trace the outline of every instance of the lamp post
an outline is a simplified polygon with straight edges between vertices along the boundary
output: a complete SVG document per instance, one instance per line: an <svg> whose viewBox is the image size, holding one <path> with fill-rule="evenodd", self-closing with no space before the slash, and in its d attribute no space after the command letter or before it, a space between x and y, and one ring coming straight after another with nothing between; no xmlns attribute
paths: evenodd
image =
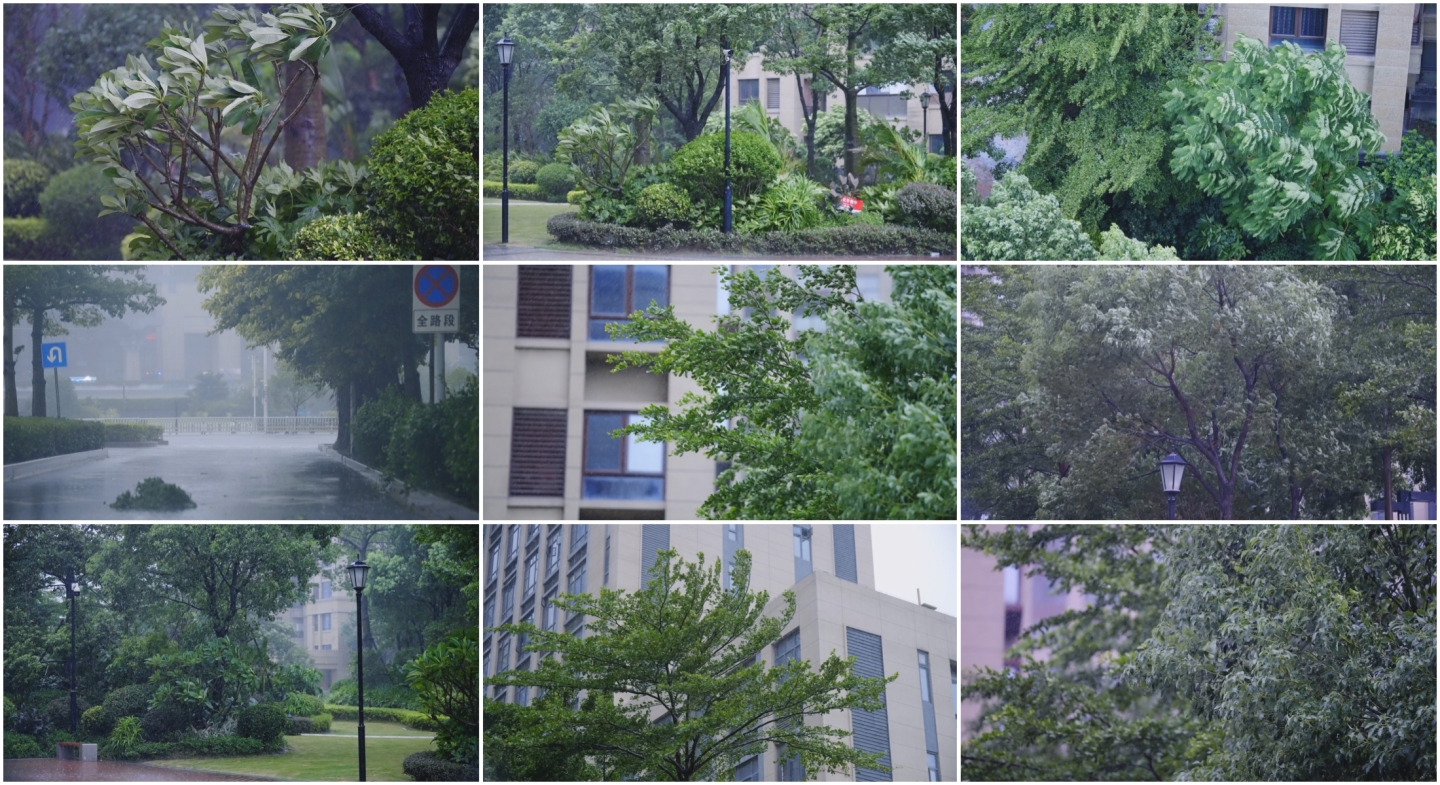
<svg viewBox="0 0 1440 785"><path fill-rule="evenodd" d="M1163 489L1168 499L1168 516L1172 521L1175 516L1175 503L1180 487L1186 463L1184 459L1172 452L1160 461L1160 468Z"/></svg>
<svg viewBox="0 0 1440 785"><path fill-rule="evenodd" d="M928 86L920 97L920 102L922 109L922 139L924 152L929 155L928 128L928 108L930 99Z"/></svg>
<svg viewBox="0 0 1440 785"><path fill-rule="evenodd" d="M731 49L725 47L722 51L724 57L723 70L725 82L725 129L724 152L725 186L723 205L723 232L729 235L732 231L732 192L730 162L731 152L730 97L730 65Z"/></svg>
<svg viewBox="0 0 1440 785"><path fill-rule="evenodd" d="M357 624L358 718L357 730L359 749L359 781L366 781L365 752L365 739L363 681L363 592L369 567L361 558L347 567L357 598Z"/></svg>
<svg viewBox="0 0 1440 785"><path fill-rule="evenodd" d="M502 244L508 244L508 203L509 199L508 182L508 86L511 70L511 65L515 43L506 37L501 39L497 44L498 52L503 71L502 145L501 240ZM361 768L363 781L363 729L362 733L362 763Z"/></svg>
<svg viewBox="0 0 1440 785"><path fill-rule="evenodd" d="M75 641L76 631L75 598L78 594L78 588L74 582L73 567L68 567L66 574L66 591L70 604L71 647L69 663L70 698L69 702L70 712L70 732L73 736L77 732L78 713L77 708L75 669Z"/></svg>

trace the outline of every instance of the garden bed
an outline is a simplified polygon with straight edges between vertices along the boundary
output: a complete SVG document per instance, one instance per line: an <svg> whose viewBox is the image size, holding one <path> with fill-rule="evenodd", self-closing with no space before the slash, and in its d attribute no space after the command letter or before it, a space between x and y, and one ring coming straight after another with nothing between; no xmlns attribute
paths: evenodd
<svg viewBox="0 0 1440 785"><path fill-rule="evenodd" d="M592 247L652 252L675 250L713 251L762 254L768 256L913 256L935 253L954 259L957 247L956 236L930 230L892 225L857 225L838 227L822 227L791 232L772 232L760 234L727 234L713 229L676 229L668 225L654 230L580 220L578 213L556 215L547 222L547 231L559 241Z"/></svg>

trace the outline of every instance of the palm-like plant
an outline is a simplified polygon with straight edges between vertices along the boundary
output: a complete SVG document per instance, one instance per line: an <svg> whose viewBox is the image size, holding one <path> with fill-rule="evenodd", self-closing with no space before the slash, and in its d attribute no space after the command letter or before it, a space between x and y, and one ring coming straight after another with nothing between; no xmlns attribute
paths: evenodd
<svg viewBox="0 0 1440 785"><path fill-rule="evenodd" d="M559 141L555 150L557 160L574 165L585 191L621 196L628 170L652 144L651 128L658 112L659 103L653 96L619 101L606 107L597 107L558 134Z"/></svg>
<svg viewBox="0 0 1440 785"><path fill-rule="evenodd" d="M875 144L866 145L860 161L862 167L872 164L878 164L880 174L890 176L894 181L904 183L925 181L926 152L907 140L889 123L880 123L871 128Z"/></svg>

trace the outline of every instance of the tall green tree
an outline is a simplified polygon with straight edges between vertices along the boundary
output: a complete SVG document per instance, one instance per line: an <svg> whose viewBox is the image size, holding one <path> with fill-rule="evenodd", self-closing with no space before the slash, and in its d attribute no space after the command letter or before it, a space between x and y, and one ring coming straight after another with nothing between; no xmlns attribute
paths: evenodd
<svg viewBox="0 0 1440 785"><path fill-rule="evenodd" d="M894 13L887 21L884 40L875 53L872 68L893 73L897 82L922 84L924 89L935 93L939 111L945 155L954 157L956 153L957 101L957 75L956 71L957 29L955 4L933 3L904 3L894 5ZM923 149L929 150L928 138Z"/></svg>
<svg viewBox="0 0 1440 785"><path fill-rule="evenodd" d="M1229 222L1262 241L1270 241L1295 226L1312 245L1314 258L1355 260L1374 226L1379 192L1371 177L1359 170L1357 157L1360 150L1377 151L1385 139L1369 110L1368 97L1352 85L1345 68L1345 49L1331 40L1323 53L1308 54L1290 41L1273 48L1241 35L1226 61L1209 63L1188 78L1171 82L1164 110L1175 125L1176 148L1169 160L1170 170L1208 195L1220 197Z"/></svg>
<svg viewBox="0 0 1440 785"><path fill-rule="evenodd" d="M847 175L858 175L859 141L858 95L863 88L884 84L886 75L871 62L862 64L859 59L881 41L886 26L896 6L872 3L868 4L818 4L800 11L814 29L814 39L804 47L803 65L806 70L824 77L843 94L845 103L845 129L844 168Z"/></svg>
<svg viewBox="0 0 1440 785"><path fill-rule="evenodd" d="M798 755L806 773L851 773L851 766L883 770L879 754L862 752L843 741L851 732L824 725L805 724L804 718L844 709L879 709L886 684L899 677L867 678L854 674L854 660L831 655L813 671L810 660L798 658L769 669L757 655L777 641L794 616L795 594L784 592L785 609L777 616L765 616L768 592L749 592L750 553L738 551L733 571L734 589L722 589L720 561L687 563L673 550L661 551L648 586L633 594L602 589L599 597L563 594L555 603L562 611L586 616L586 636L543 631L533 625L503 625L497 630L529 637L528 649L541 659L536 670L504 672L491 680L492 684L588 692L592 710L576 712L556 702L538 702L531 710L539 722L507 740L508 745L549 745L556 739L581 737L610 775L634 779L684 781L726 779L744 756L760 753L773 742ZM541 653L559 653L559 660Z"/></svg>
<svg viewBox="0 0 1440 785"><path fill-rule="evenodd" d="M1170 159L1169 125L1164 112L1166 82L1188 74L1208 54L1217 54L1219 44L1205 28L1206 19L1187 5L1093 4L966 4L961 16L966 85L961 97L966 119L961 148L967 156L985 149L995 135L1029 137L1022 170L1042 193L1057 195L1066 218L1078 219L1087 232L1100 230L1115 200L1122 195L1146 205L1163 204L1184 190L1161 164Z"/></svg>
<svg viewBox="0 0 1440 785"><path fill-rule="evenodd" d="M394 58L405 78L411 110L426 107L432 95L446 87L451 75L464 59L467 46L479 23L479 7L473 3L458 3L446 24L443 41L439 36L441 4L401 3L404 22L403 31L395 28L389 6L370 4L348 4L344 5L356 19Z"/></svg>
<svg viewBox="0 0 1440 785"><path fill-rule="evenodd" d="M4 349L6 416L19 416L11 320L23 311L28 314L31 326L32 416L46 417L46 387L40 349L44 335L56 336L66 334L61 322L87 327L99 326L105 315L119 319L128 311L148 313L167 301L156 294L155 285L146 283L140 266L99 265L73 266L7 266L4 287L6 325Z"/></svg>

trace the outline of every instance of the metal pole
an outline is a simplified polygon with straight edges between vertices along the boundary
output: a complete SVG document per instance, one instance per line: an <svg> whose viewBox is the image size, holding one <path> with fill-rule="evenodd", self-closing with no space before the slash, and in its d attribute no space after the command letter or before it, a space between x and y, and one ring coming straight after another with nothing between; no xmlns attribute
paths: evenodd
<svg viewBox="0 0 1440 785"><path fill-rule="evenodd" d="M359 749L359 781L366 782L365 739L363 684L363 589L356 589L357 599L357 648L358 678L358 719L357 730Z"/></svg>
<svg viewBox="0 0 1440 785"><path fill-rule="evenodd" d="M1168 518L1173 521L1175 517L1175 510L1176 494L1172 492L1167 494L1168 508Z"/></svg>
<svg viewBox="0 0 1440 785"><path fill-rule="evenodd" d="M724 61L723 68L725 83L725 129L724 152L725 185L723 211L723 232L727 234L732 233L732 191L730 161L731 149L730 94L730 51L727 47L724 51Z"/></svg>
<svg viewBox="0 0 1440 785"><path fill-rule="evenodd" d="M511 67L508 63L503 65L502 156L502 187L501 196L502 218L501 222L502 244L508 244L508 204L509 200L508 179L508 86Z"/></svg>
<svg viewBox="0 0 1440 785"><path fill-rule="evenodd" d="M436 402L435 393L435 359L438 333L432 333L432 343L429 360L427 364L429 373L429 384L430 404L432 405Z"/></svg>
<svg viewBox="0 0 1440 785"><path fill-rule="evenodd" d="M447 390L445 377L446 371L445 352L446 334L440 333L436 335L436 351L437 355L436 366L438 381L438 389L436 395L437 401L442 401L446 398Z"/></svg>
<svg viewBox="0 0 1440 785"><path fill-rule="evenodd" d="M60 388L58 382L58 367L54 368L56 404L56 412L57 419L61 418L60 403Z"/></svg>
<svg viewBox="0 0 1440 785"><path fill-rule="evenodd" d="M928 137L928 106L922 106L922 140L923 150L926 155L929 155L928 146L929 148Z"/></svg>
<svg viewBox="0 0 1440 785"><path fill-rule="evenodd" d="M73 590L73 567L67 569L66 579L67 577L66 589L70 602L71 649L69 666L70 674L70 732L73 736L77 731L78 718L75 674L75 639L76 633L75 610L75 594Z"/></svg>
<svg viewBox="0 0 1440 785"><path fill-rule="evenodd" d="M268 346L263 348L263 367L262 365L263 378L261 389L263 397L263 409L262 432L268 434Z"/></svg>

